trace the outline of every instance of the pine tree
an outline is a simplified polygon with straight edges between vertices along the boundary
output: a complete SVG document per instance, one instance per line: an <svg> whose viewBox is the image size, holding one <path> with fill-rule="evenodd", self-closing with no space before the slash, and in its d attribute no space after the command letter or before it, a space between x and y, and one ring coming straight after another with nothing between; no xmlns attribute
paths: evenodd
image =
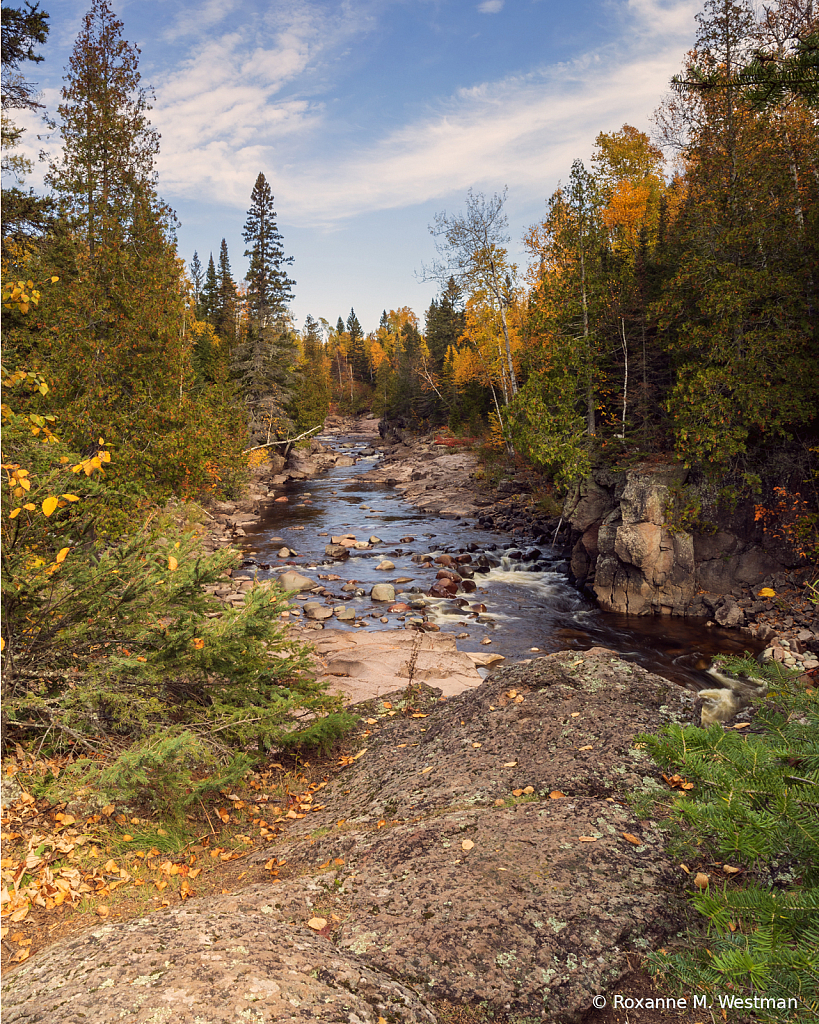
<svg viewBox="0 0 819 1024"><path fill-rule="evenodd" d="M340 316L338 319L336 326L336 331L339 336L345 332L345 324L343 318Z"/></svg>
<svg viewBox="0 0 819 1024"><path fill-rule="evenodd" d="M439 300L433 299L426 315L426 340L433 362L433 369L440 374L449 347L454 346L463 333L465 325L462 297L462 290L451 276Z"/></svg>
<svg viewBox="0 0 819 1024"><path fill-rule="evenodd" d="M292 286L296 283L289 278L283 268L293 262L293 256L285 257L282 243L283 239L277 228L272 192L264 174L260 172L251 195L251 206L248 212L243 237L249 247L243 254L250 257L250 264L247 276L248 288L248 311L254 331L259 335L267 327L277 323L281 326L288 302L292 299Z"/></svg>

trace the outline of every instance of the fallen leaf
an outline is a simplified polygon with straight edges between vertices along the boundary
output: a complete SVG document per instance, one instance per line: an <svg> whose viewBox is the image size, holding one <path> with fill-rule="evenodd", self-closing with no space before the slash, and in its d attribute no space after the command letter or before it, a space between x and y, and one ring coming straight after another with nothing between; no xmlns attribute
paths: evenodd
<svg viewBox="0 0 819 1024"><path fill-rule="evenodd" d="M549 793L549 799L561 799L565 798L565 794L560 791L553 791Z"/></svg>
<svg viewBox="0 0 819 1024"><path fill-rule="evenodd" d="M694 879L694 883L698 888L703 889L707 888L710 880L708 875L702 872L698 872Z"/></svg>
<svg viewBox="0 0 819 1024"><path fill-rule="evenodd" d="M728 864L723 864L723 872L727 874L734 874L739 873L741 869L737 867L732 866Z"/></svg>
<svg viewBox="0 0 819 1024"><path fill-rule="evenodd" d="M370 718L366 720L366 724L370 725L375 724L377 724L377 719L371 718Z"/></svg>
<svg viewBox="0 0 819 1024"><path fill-rule="evenodd" d="M135 839L134 838L131 834L126 834L122 836L122 840L125 842L131 842Z"/></svg>
<svg viewBox="0 0 819 1024"><path fill-rule="evenodd" d="M685 873L690 875L690 870L686 864L681 863L679 866Z"/></svg>
<svg viewBox="0 0 819 1024"><path fill-rule="evenodd" d="M107 918L110 913L110 908L101 904L100 906L96 907L95 910L96 915L102 918Z"/></svg>
<svg viewBox="0 0 819 1024"><path fill-rule="evenodd" d="M584 751L593 749L593 745L589 744L590 745L585 745L578 748L579 751Z"/></svg>
<svg viewBox="0 0 819 1024"><path fill-rule="evenodd" d="M504 763L504 767L509 768L511 768L517 766L518 762L517 761L514 761L510 762Z"/></svg>
<svg viewBox="0 0 819 1024"><path fill-rule="evenodd" d="M377 828L380 828L385 826L387 822L383 819L382 819L377 822Z"/></svg>
<svg viewBox="0 0 819 1024"><path fill-rule="evenodd" d="M464 839L461 845L464 851L471 851L474 847L474 842L468 839Z"/></svg>
<svg viewBox="0 0 819 1024"><path fill-rule="evenodd" d="M428 717L428 713L414 713L410 716L415 719Z"/></svg>
<svg viewBox="0 0 819 1024"><path fill-rule="evenodd" d="M524 789L520 788L512 791L512 795L516 797L523 795L523 790Z"/></svg>
<svg viewBox="0 0 819 1024"><path fill-rule="evenodd" d="M29 911L29 904L27 903L22 907L10 915L9 920L12 922L17 923L23 920L27 915Z"/></svg>
<svg viewBox="0 0 819 1024"><path fill-rule="evenodd" d="M523 789L523 794L526 795L530 795L534 794L535 790L532 786L528 786Z"/></svg>
<svg viewBox="0 0 819 1024"><path fill-rule="evenodd" d="M737 730L746 728L750 726L750 723L746 722L740 722L742 723L737 723L732 727Z"/></svg>
<svg viewBox="0 0 819 1024"><path fill-rule="evenodd" d="M12 958L14 962L21 962L25 960L30 956L31 952L30 948L21 948L16 955Z"/></svg>
<svg viewBox="0 0 819 1024"><path fill-rule="evenodd" d="M344 859L340 858L334 858L333 863L337 865L338 866L343 866L345 862Z"/></svg>
<svg viewBox="0 0 819 1024"><path fill-rule="evenodd" d="M474 742L473 741L472 746L473 749L477 749L481 747L483 745L479 742Z"/></svg>
<svg viewBox="0 0 819 1024"><path fill-rule="evenodd" d="M428 766L422 770L421 774L426 774L432 771L434 767L435 766Z"/></svg>
<svg viewBox="0 0 819 1024"><path fill-rule="evenodd" d="M510 690L505 693L505 696L510 699L514 699L517 695L517 691L515 690Z"/></svg>
<svg viewBox="0 0 819 1024"><path fill-rule="evenodd" d="M504 800L499 798L494 801L494 806L498 807L505 806L505 802Z"/></svg>
<svg viewBox="0 0 819 1024"><path fill-rule="evenodd" d="M642 841L637 837L630 833L624 831L623 836L629 843L636 845L642 845Z"/></svg>
<svg viewBox="0 0 819 1024"><path fill-rule="evenodd" d="M578 838L580 842L596 842L598 837L579 836Z"/></svg>
<svg viewBox="0 0 819 1024"><path fill-rule="evenodd" d="M579 712L574 712L573 714L572 712L570 717L572 717L573 718L581 716Z"/></svg>
<svg viewBox="0 0 819 1024"><path fill-rule="evenodd" d="M180 885L180 895L183 900L187 899L191 896L192 890L190 885L187 879L183 879Z"/></svg>
<svg viewBox="0 0 819 1024"><path fill-rule="evenodd" d="M315 931L320 931L327 926L327 920L323 918L317 917L309 920L307 924L309 928Z"/></svg>

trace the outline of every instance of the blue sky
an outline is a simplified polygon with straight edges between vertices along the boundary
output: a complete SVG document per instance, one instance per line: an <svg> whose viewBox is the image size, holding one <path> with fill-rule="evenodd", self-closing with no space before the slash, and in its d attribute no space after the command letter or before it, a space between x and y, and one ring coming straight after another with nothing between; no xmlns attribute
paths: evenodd
<svg viewBox="0 0 819 1024"><path fill-rule="evenodd" d="M187 261L197 249L204 263L225 236L237 280L247 270L241 233L253 183L261 169L271 184L286 252L296 258L290 272L297 282L292 309L299 326L309 312L333 323L353 306L365 330L375 329L382 309L410 305L421 318L437 287L417 280L423 264L435 255L428 227L436 212L461 210L468 188L493 194L508 186L507 210L513 257L522 260L520 239L528 226L542 217L546 200L578 156L588 161L597 134L630 123L644 130L693 40L699 0L477 0L202 0L113 0L126 37L140 46L142 79L156 91L152 121L162 135L159 169L160 193L180 218L179 251ZM62 75L86 8L85 0L42 0L52 25L42 64L28 67L50 111L56 108ZM27 147L36 154L38 123L27 116Z"/></svg>

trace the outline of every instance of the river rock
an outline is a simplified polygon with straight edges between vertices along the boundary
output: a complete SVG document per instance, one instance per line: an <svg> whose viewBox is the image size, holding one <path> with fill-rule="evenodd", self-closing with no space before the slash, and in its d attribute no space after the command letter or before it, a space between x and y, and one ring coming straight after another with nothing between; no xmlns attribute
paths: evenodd
<svg viewBox="0 0 819 1024"><path fill-rule="evenodd" d="M342 621L351 621L356 618L355 609L347 605L342 605L340 606L336 606L333 610L336 618Z"/></svg>
<svg viewBox="0 0 819 1024"><path fill-rule="evenodd" d="M369 539L369 543L372 545L380 544L382 541L378 536L372 535Z"/></svg>
<svg viewBox="0 0 819 1024"><path fill-rule="evenodd" d="M349 467L355 465L356 460L348 456L340 456L335 460L335 465L339 467Z"/></svg>
<svg viewBox="0 0 819 1024"><path fill-rule="evenodd" d="M315 670L319 678L328 684L330 690L344 695L346 699L353 702L405 688L409 680L410 664L414 662L412 677L414 681L428 684L440 689L445 695L452 696L478 687L482 680L475 666L466 654L458 650L455 638L450 634L443 633L428 635L397 629L359 632L325 629L320 640L315 645L317 662Z"/></svg>
<svg viewBox="0 0 819 1024"><path fill-rule="evenodd" d="M316 582L309 578L293 570L290 570L283 573L279 576L279 582L282 588L287 591L295 591L302 592L311 590L317 586Z"/></svg>
<svg viewBox="0 0 819 1024"><path fill-rule="evenodd" d="M393 562L384 558L376 567L375 566L376 570L389 571L394 570L395 566Z"/></svg>
<svg viewBox="0 0 819 1024"><path fill-rule="evenodd" d="M370 543L363 541L356 541L354 544L354 548L357 550L367 550L371 547Z"/></svg>
<svg viewBox="0 0 819 1024"><path fill-rule="evenodd" d="M316 621L322 621L333 616L333 609L325 605L318 602L308 601L302 606L305 616L310 619Z"/></svg>
<svg viewBox="0 0 819 1024"><path fill-rule="evenodd" d="M336 543L325 545L325 553L327 556L337 560L342 560L348 558L350 553L349 548L341 544Z"/></svg>
<svg viewBox="0 0 819 1024"><path fill-rule="evenodd" d="M375 601L395 601L395 592L394 587L390 584L376 584L372 589L370 593L371 598Z"/></svg>

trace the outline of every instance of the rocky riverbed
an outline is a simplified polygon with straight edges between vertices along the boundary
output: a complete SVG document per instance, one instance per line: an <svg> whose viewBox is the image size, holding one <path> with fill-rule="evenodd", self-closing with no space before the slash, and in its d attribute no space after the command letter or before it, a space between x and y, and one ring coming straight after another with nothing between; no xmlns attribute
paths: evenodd
<svg viewBox="0 0 819 1024"><path fill-rule="evenodd" d="M288 501L287 484L314 478L333 466L363 467L364 474L351 476L348 481L394 487L410 504L445 518L471 517L485 529L503 531L509 538L507 550L521 558L538 545L555 556L551 543L557 535L568 540L568 532L555 517L545 516L527 494L527 481L508 481L500 494L475 479L479 464L474 452L460 449L454 439L428 435L417 439L401 431L381 439L376 419L365 418L355 421L329 420L323 441L313 440L307 448L294 451L287 461L278 456L255 474L248 497L244 501L219 503L210 509L211 521L206 546L247 545L267 509ZM318 629L334 620L364 629L368 624L435 631L439 628L430 617L430 606L442 607L439 599L448 597L469 606L473 581L498 562L501 551L484 553L462 554L437 563L432 603L424 597L430 582L420 590L402 583L382 584L368 608L354 610L351 599L368 595L359 585L346 583L340 570L349 554L377 553L380 539L373 534L329 535L323 552L334 566L325 572L300 573L310 585L292 586L302 592L288 617L300 631ZM725 638L714 640L714 648L741 651L743 643L764 657L813 674L819 669L819 607L808 585L813 579L807 571L771 574L755 585L737 583L726 594L700 593L704 617L699 621ZM240 603L263 565L251 559L214 591L225 602ZM301 570L292 536L272 539L278 570ZM480 618L481 612L469 607L463 614ZM379 562L389 574L391 563L386 556ZM520 493L508 494L509 486L520 487ZM303 497L300 508L309 506L310 497ZM383 454L378 462L371 460L377 451ZM549 567L561 564L553 557Z"/></svg>

